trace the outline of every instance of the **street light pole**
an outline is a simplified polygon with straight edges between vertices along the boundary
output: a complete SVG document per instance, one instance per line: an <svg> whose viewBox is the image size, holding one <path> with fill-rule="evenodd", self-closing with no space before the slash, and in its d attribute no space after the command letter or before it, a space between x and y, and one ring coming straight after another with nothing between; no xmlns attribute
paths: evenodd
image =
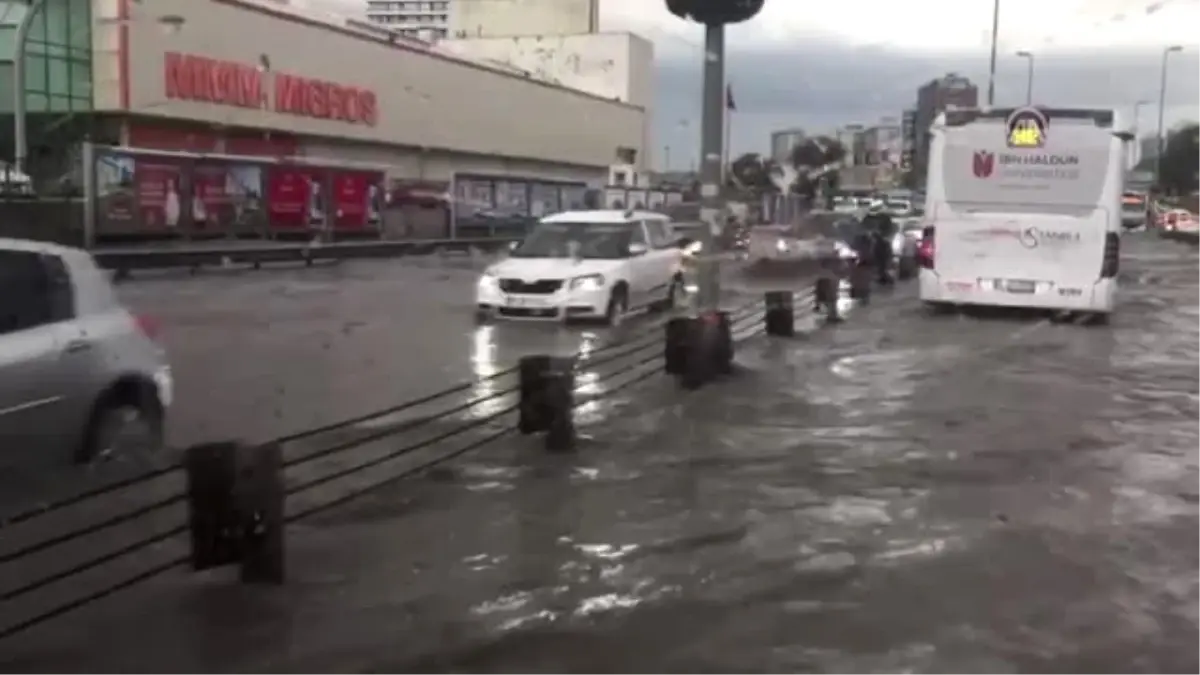
<svg viewBox="0 0 1200 675"><path fill-rule="evenodd" d="M1139 100L1135 102L1133 109L1133 123L1132 123L1135 146L1131 156L1129 169L1133 169L1141 162L1141 149L1142 147L1140 133L1140 111L1143 106L1151 104L1153 101L1143 100Z"/></svg>
<svg viewBox="0 0 1200 675"><path fill-rule="evenodd" d="M28 153L26 123L27 108L26 103L26 72L27 40L35 19L44 7L48 0L32 0L26 10L16 30L13 60L13 101L14 167L24 174Z"/></svg>
<svg viewBox="0 0 1200 675"><path fill-rule="evenodd" d="M993 9L993 15L991 37L991 45L988 88L987 97L987 105L990 107L994 105L995 83L997 60L998 37L1000 10L1000 0L994 0Z"/></svg>
<svg viewBox="0 0 1200 675"><path fill-rule="evenodd" d="M1163 49L1161 72L1157 132L1157 153L1155 163L1155 182L1161 190L1161 182L1162 160L1165 149L1164 122L1165 110L1165 102L1167 83L1168 58L1171 53L1182 51L1182 45L1173 45Z"/></svg>
<svg viewBox="0 0 1200 675"><path fill-rule="evenodd" d="M1016 56L1026 58L1028 62L1027 67L1027 89L1026 106L1032 105L1032 98L1034 75L1034 68L1035 58L1032 52L1023 50L1016 53Z"/></svg>

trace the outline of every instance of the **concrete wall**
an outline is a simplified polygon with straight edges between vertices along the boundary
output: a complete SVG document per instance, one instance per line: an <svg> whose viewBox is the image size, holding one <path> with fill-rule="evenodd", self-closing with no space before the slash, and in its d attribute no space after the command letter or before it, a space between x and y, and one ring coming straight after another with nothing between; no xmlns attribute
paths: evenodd
<svg viewBox="0 0 1200 675"><path fill-rule="evenodd" d="M450 8L450 37L482 37L557 35L598 32L599 0L452 0Z"/></svg>
<svg viewBox="0 0 1200 675"><path fill-rule="evenodd" d="M438 47L467 58L491 60L528 73L532 77L589 93L607 99L613 99L643 108L646 112L643 123L638 164L643 168L651 166L653 106L656 88L653 44L648 40L629 33L598 33L587 34L455 39L440 41Z"/></svg>
<svg viewBox="0 0 1200 675"><path fill-rule="evenodd" d="M640 108L490 69L479 64L359 34L346 29L236 0L157 0L135 4L127 0L95 0L107 16L119 16L124 6L130 17L124 26L102 22L96 31L97 83L116 73L120 86L96 92L96 108L231 126L285 130L304 136L337 138L478 155L493 155L584 167L605 167L614 161L618 147L636 148L642 154L646 136L645 112ZM265 55L271 67L264 77L262 106L240 106L168 97L164 67L168 52L199 56L254 67ZM378 101L378 118L375 125L276 112L275 83L285 74L371 91ZM166 15L183 16L182 30L169 35L154 18ZM120 56L127 44L127 57Z"/></svg>

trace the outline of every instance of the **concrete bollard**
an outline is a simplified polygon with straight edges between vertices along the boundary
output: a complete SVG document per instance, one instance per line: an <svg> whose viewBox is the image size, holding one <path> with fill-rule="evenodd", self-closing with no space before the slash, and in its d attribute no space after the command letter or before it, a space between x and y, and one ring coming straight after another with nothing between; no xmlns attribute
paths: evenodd
<svg viewBox="0 0 1200 675"><path fill-rule="evenodd" d="M767 335L779 337L791 337L795 336L794 301L794 294L790 291L768 291L765 295L766 310L764 320Z"/></svg>
<svg viewBox="0 0 1200 675"><path fill-rule="evenodd" d="M687 341L690 335L690 324L693 320L688 317L677 317L669 319L665 325L664 346L664 352L665 370L667 374L679 376L683 374L686 367L686 360L688 349Z"/></svg>
<svg viewBox="0 0 1200 675"><path fill-rule="evenodd" d="M185 452L192 568L198 571L240 562L242 582L250 583L282 583L284 579L284 491L282 475L282 454L279 445L249 446L236 442L227 441L191 446Z"/></svg>

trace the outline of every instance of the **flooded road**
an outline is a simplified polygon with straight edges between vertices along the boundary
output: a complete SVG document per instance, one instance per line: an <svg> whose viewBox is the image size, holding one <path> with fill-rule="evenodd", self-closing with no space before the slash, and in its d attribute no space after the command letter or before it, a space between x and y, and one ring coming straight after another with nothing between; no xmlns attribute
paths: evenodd
<svg viewBox="0 0 1200 675"><path fill-rule="evenodd" d="M223 574L203 579L173 573L41 628L0 650L4 670L365 672L1197 672L1198 501L1197 252L1144 235L1125 240L1122 303L1110 327L1080 327L1024 318L927 317L908 286L859 310L846 325L791 342L752 339L739 348L737 377L683 397L668 381L651 380L580 428L585 438L576 455L549 456L530 438L486 446L447 469L397 484L291 528L290 581L279 590L237 587Z"/></svg>

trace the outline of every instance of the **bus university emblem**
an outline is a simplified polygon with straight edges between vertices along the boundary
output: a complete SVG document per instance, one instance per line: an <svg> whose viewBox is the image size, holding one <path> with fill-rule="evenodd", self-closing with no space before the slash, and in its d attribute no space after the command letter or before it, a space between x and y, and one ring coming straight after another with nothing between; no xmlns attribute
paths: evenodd
<svg viewBox="0 0 1200 675"><path fill-rule="evenodd" d="M1029 149L1036 149L1044 147L1048 128L1048 119L1040 110L1030 107L1016 109L1008 118L1006 126L1007 144L1010 148Z"/></svg>
<svg viewBox="0 0 1200 675"><path fill-rule="evenodd" d="M994 170L996 157L994 153L986 151L975 151L973 157L973 162L972 166L975 177L982 179L990 177Z"/></svg>

